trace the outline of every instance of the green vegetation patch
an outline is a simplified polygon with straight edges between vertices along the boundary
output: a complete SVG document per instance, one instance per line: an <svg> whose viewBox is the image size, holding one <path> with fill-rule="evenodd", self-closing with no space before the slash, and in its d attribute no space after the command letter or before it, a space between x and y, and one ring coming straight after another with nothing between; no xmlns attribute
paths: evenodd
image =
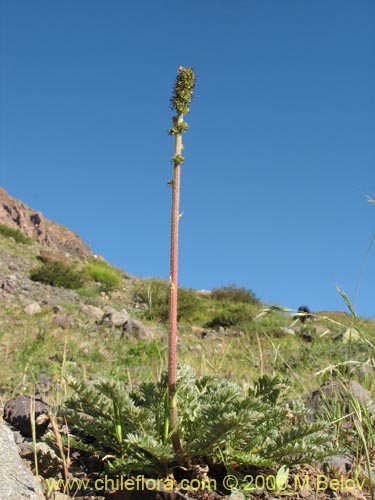
<svg viewBox="0 0 375 500"><path fill-rule="evenodd" d="M83 271L86 277L100 284L100 288L105 291L109 291L119 287L121 283L121 272L103 261L96 261L92 260L84 267Z"/></svg>
<svg viewBox="0 0 375 500"><path fill-rule="evenodd" d="M160 279L150 279L142 281L136 288L134 295L141 301L147 304L147 309L144 313L145 318L149 320L158 321L162 323L167 323L169 314L169 300L170 286L167 281ZM182 323L189 324L197 321L204 311L204 301L200 298L195 290L184 288L178 288L178 321Z"/></svg>
<svg viewBox="0 0 375 500"><path fill-rule="evenodd" d="M3 224L0 224L0 234L4 236L9 238L13 238L17 243L27 244L28 245L32 244L33 240L30 238L26 236L18 230L17 229L11 228Z"/></svg>
<svg viewBox="0 0 375 500"><path fill-rule="evenodd" d="M83 279L82 275L74 266L61 262L48 262L32 268L29 276L31 280L57 287L61 287L69 289L77 289L81 287L83 283Z"/></svg>

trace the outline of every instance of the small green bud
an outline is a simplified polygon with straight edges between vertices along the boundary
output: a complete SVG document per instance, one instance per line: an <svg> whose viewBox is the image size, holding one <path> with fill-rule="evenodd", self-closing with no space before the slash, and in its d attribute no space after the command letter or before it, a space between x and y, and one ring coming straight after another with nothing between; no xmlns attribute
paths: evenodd
<svg viewBox="0 0 375 500"><path fill-rule="evenodd" d="M179 165L183 163L184 161L184 157L181 155L176 155L172 158L172 163L173 161L174 165Z"/></svg>

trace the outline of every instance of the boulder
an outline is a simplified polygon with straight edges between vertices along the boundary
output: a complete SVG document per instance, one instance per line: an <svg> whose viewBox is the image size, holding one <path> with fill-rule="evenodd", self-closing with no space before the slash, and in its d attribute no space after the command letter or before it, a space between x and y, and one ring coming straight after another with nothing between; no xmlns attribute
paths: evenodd
<svg viewBox="0 0 375 500"><path fill-rule="evenodd" d="M351 374L356 376L358 379L360 383L364 382L367 380L371 380L374 376L375 373L373 365L368 363L359 363L351 362L353 363L349 363L350 372Z"/></svg>
<svg viewBox="0 0 375 500"><path fill-rule="evenodd" d="M354 464L354 460L353 457L346 455L335 455L326 458L322 460L323 470L328 471L333 469L338 472L342 474L348 474L351 470Z"/></svg>
<svg viewBox="0 0 375 500"><path fill-rule="evenodd" d="M6 292L10 294L11 294L15 293L18 289L18 286L15 280L10 278L6 278L0 287Z"/></svg>
<svg viewBox="0 0 375 500"><path fill-rule="evenodd" d="M345 345L346 344L350 342L356 342L362 339L359 332L355 328L349 327L342 333L342 341Z"/></svg>
<svg viewBox="0 0 375 500"><path fill-rule="evenodd" d="M63 461L49 445L44 442L37 442L35 448L38 464L38 472L45 478L56 477L63 472ZM20 457L33 462L34 460L34 445L32 441L22 443Z"/></svg>
<svg viewBox="0 0 375 500"><path fill-rule="evenodd" d="M35 428L36 436L40 437L46 432L49 422L48 414L49 410L49 406L40 399L31 397L26 395L20 395L8 401L4 406L3 419L11 425L18 429L24 436L32 437L31 408L33 404L35 408Z"/></svg>
<svg viewBox="0 0 375 500"><path fill-rule="evenodd" d="M124 332L125 336L139 340L152 340L154 335L150 328L145 327L141 321L134 319L129 319L124 326Z"/></svg>
<svg viewBox="0 0 375 500"><path fill-rule="evenodd" d="M129 313L124 309L120 310L122 311L114 311L111 313L109 318L112 325L112 326L117 327L123 326L130 318Z"/></svg>
<svg viewBox="0 0 375 500"><path fill-rule="evenodd" d="M367 407L372 414L374 411L374 404L370 392L365 389L357 382L353 380L348 381L332 381L325 384L304 398L306 406L311 409L315 413L319 413L323 411L323 406L330 407L338 403L342 404L347 407L347 411L350 411L350 407L349 394L357 400L361 404Z"/></svg>
<svg viewBox="0 0 375 500"><path fill-rule="evenodd" d="M103 320L104 315L104 311L101 309L97 307L89 305L82 305L81 308L81 312L84 314L89 318L94 320L99 323Z"/></svg>
<svg viewBox="0 0 375 500"><path fill-rule="evenodd" d="M58 326L59 326L64 329L68 328L71 326L72 322L73 321L71 316L63 312L59 312L54 316L53 321L53 323Z"/></svg>
<svg viewBox="0 0 375 500"><path fill-rule="evenodd" d="M280 336L289 335L295 336L296 334L295 330L293 328L287 327L280 327Z"/></svg>
<svg viewBox="0 0 375 500"><path fill-rule="evenodd" d="M24 308L24 312L29 315L31 316L39 313L42 311L41 306L36 302L32 302L34 303L31 303Z"/></svg>
<svg viewBox="0 0 375 500"><path fill-rule="evenodd" d="M1 500L44 500L45 498L35 478L29 469L25 466L20 457L14 440L12 431L4 424L0 424L0 496Z"/></svg>

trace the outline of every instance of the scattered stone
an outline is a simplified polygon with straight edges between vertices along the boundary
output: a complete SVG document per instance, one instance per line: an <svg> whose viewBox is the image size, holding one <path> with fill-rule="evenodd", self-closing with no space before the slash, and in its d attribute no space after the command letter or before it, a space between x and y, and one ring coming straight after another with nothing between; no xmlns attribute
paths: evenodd
<svg viewBox="0 0 375 500"><path fill-rule="evenodd" d="M57 491L53 493L55 494L54 495L53 500L71 500L72 498L71 496L67 495L64 493Z"/></svg>
<svg viewBox="0 0 375 500"><path fill-rule="evenodd" d="M35 302L28 305L24 308L24 312L31 316L40 313L42 310L40 306L37 302Z"/></svg>
<svg viewBox="0 0 375 500"><path fill-rule="evenodd" d="M202 333L206 330L202 327L193 325L190 328L191 333L200 337L202 336ZM181 325L180 328L181 330Z"/></svg>
<svg viewBox="0 0 375 500"><path fill-rule="evenodd" d="M37 385L36 388L38 392L38 393L45 394L49 392L53 384L53 380L51 376L46 372L42 371L40 371L38 375Z"/></svg>
<svg viewBox="0 0 375 500"><path fill-rule="evenodd" d="M109 492L105 498L108 500L188 500L188 497L178 491L174 491L169 489L164 489L161 481L157 481L150 479L144 479L146 484L142 485L142 488L130 490L125 489Z"/></svg>
<svg viewBox="0 0 375 500"><path fill-rule="evenodd" d="M8 278L2 283L1 288L6 292L12 294L16 292L18 288L16 281L10 278Z"/></svg>
<svg viewBox="0 0 375 500"><path fill-rule="evenodd" d="M322 325L317 324L319 325L314 326L314 328L316 335L321 336L321 337L326 335L332 332L331 331L329 328L328 328Z"/></svg>
<svg viewBox="0 0 375 500"><path fill-rule="evenodd" d="M125 309L120 310L122 311L115 311L110 315L110 319L111 323L114 327L119 327L125 325L125 324L130 318L129 314L128 313Z"/></svg>
<svg viewBox="0 0 375 500"><path fill-rule="evenodd" d="M114 312L116 311L113 307L109 305L105 305L103 309L104 315L108 317Z"/></svg>
<svg viewBox="0 0 375 500"><path fill-rule="evenodd" d="M44 496L35 478L29 469L27 469L19 455L17 447L14 440L12 431L4 424L0 424L0 496L1 500L44 500Z"/></svg>
<svg viewBox="0 0 375 500"><path fill-rule="evenodd" d="M345 455L336 455L329 457L325 458L322 462L323 471L328 472L333 469L337 472L339 472L343 474L347 474L351 471L354 461L352 457Z"/></svg>
<svg viewBox="0 0 375 500"><path fill-rule="evenodd" d="M313 340L313 336L311 332L309 331L303 331L300 335L301 339L305 341L306 342L312 342Z"/></svg>
<svg viewBox="0 0 375 500"><path fill-rule="evenodd" d="M111 326L117 327L124 326L126 322L130 319L129 313L124 309L117 311L115 309L108 305L104 306L102 322L109 322Z"/></svg>
<svg viewBox="0 0 375 500"><path fill-rule="evenodd" d="M154 335L150 328L145 327L140 320L133 319L129 319L124 326L124 334L128 337L132 337L138 340L152 340Z"/></svg>
<svg viewBox="0 0 375 500"><path fill-rule="evenodd" d="M38 464L38 472L45 478L57 477L59 473L63 472L63 461L56 453L47 443L43 442L38 442L36 445L36 452ZM34 445L32 441L22 443L20 457L26 459L34 463Z"/></svg>
<svg viewBox="0 0 375 500"><path fill-rule="evenodd" d="M227 334L225 328L221 326L220 326L217 331L216 334L217 337L223 339L226 335Z"/></svg>
<svg viewBox="0 0 375 500"><path fill-rule="evenodd" d="M345 345L346 344L350 342L356 342L360 340L361 340L361 338L360 333L356 329L349 327L342 333L342 341Z"/></svg>
<svg viewBox="0 0 375 500"><path fill-rule="evenodd" d="M197 345L189 346L189 351L197 352L201 352L202 350L202 345L200 344L195 344Z"/></svg>
<svg viewBox="0 0 375 500"><path fill-rule="evenodd" d="M326 383L306 397L305 398L305 405L314 412L319 413L322 409L323 406L333 406L337 403L345 403L348 399L348 393L361 404L367 407L371 413L374 412L374 403L372 400L370 392L365 389L357 382L353 380L341 382L339 381L334 381Z"/></svg>
<svg viewBox="0 0 375 500"><path fill-rule="evenodd" d="M298 492L298 494L300 498L304 498L309 500L314 498L312 494L310 489L308 488L301 488Z"/></svg>
<svg viewBox="0 0 375 500"><path fill-rule="evenodd" d="M349 364L350 369L350 373L358 377L359 382L361 383L374 377L375 371L373 366L367 363L355 363L353 362Z"/></svg>
<svg viewBox="0 0 375 500"><path fill-rule="evenodd" d="M36 398L35 399L25 395L20 395L8 401L4 406L3 419L16 428L25 436L32 437L31 412L31 405L35 405L35 428L36 436L40 437L46 432L49 422L48 414L49 410L49 406L40 399Z"/></svg>
<svg viewBox="0 0 375 500"><path fill-rule="evenodd" d="M55 315L53 319L53 323L62 328L65 329L70 327L73 321L71 316L65 313L61 312L60 312Z"/></svg>
<svg viewBox="0 0 375 500"><path fill-rule="evenodd" d="M203 330L201 334L202 339L208 340L212 339L216 339L216 333L215 331L207 330Z"/></svg>
<svg viewBox="0 0 375 500"><path fill-rule="evenodd" d="M280 331L282 334L291 335L295 336L296 333L294 329L286 327L282 327L281 326Z"/></svg>
<svg viewBox="0 0 375 500"><path fill-rule="evenodd" d="M228 500L245 500L246 497L245 496L241 491L234 491L228 497L227 496Z"/></svg>
<svg viewBox="0 0 375 500"><path fill-rule="evenodd" d="M143 310L147 310L148 308L147 304L143 302L139 302L141 303L134 303L133 306L134 309Z"/></svg>
<svg viewBox="0 0 375 500"><path fill-rule="evenodd" d="M85 304L81 306L81 312L91 319L93 319L97 322L99 323L103 320L104 312L103 310L97 307Z"/></svg>

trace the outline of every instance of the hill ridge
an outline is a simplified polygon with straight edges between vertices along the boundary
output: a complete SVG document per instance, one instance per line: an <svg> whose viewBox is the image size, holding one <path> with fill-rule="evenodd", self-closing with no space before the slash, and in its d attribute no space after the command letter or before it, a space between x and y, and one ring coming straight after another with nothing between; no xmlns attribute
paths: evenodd
<svg viewBox="0 0 375 500"><path fill-rule="evenodd" d="M47 218L43 215L41 211L36 211L18 199L10 195L4 188L0 186L0 223L14 229L18 230L35 241L52 249L62 252L71 256L85 259L91 257L92 253L89 245L84 242L79 235L70 229Z"/></svg>

